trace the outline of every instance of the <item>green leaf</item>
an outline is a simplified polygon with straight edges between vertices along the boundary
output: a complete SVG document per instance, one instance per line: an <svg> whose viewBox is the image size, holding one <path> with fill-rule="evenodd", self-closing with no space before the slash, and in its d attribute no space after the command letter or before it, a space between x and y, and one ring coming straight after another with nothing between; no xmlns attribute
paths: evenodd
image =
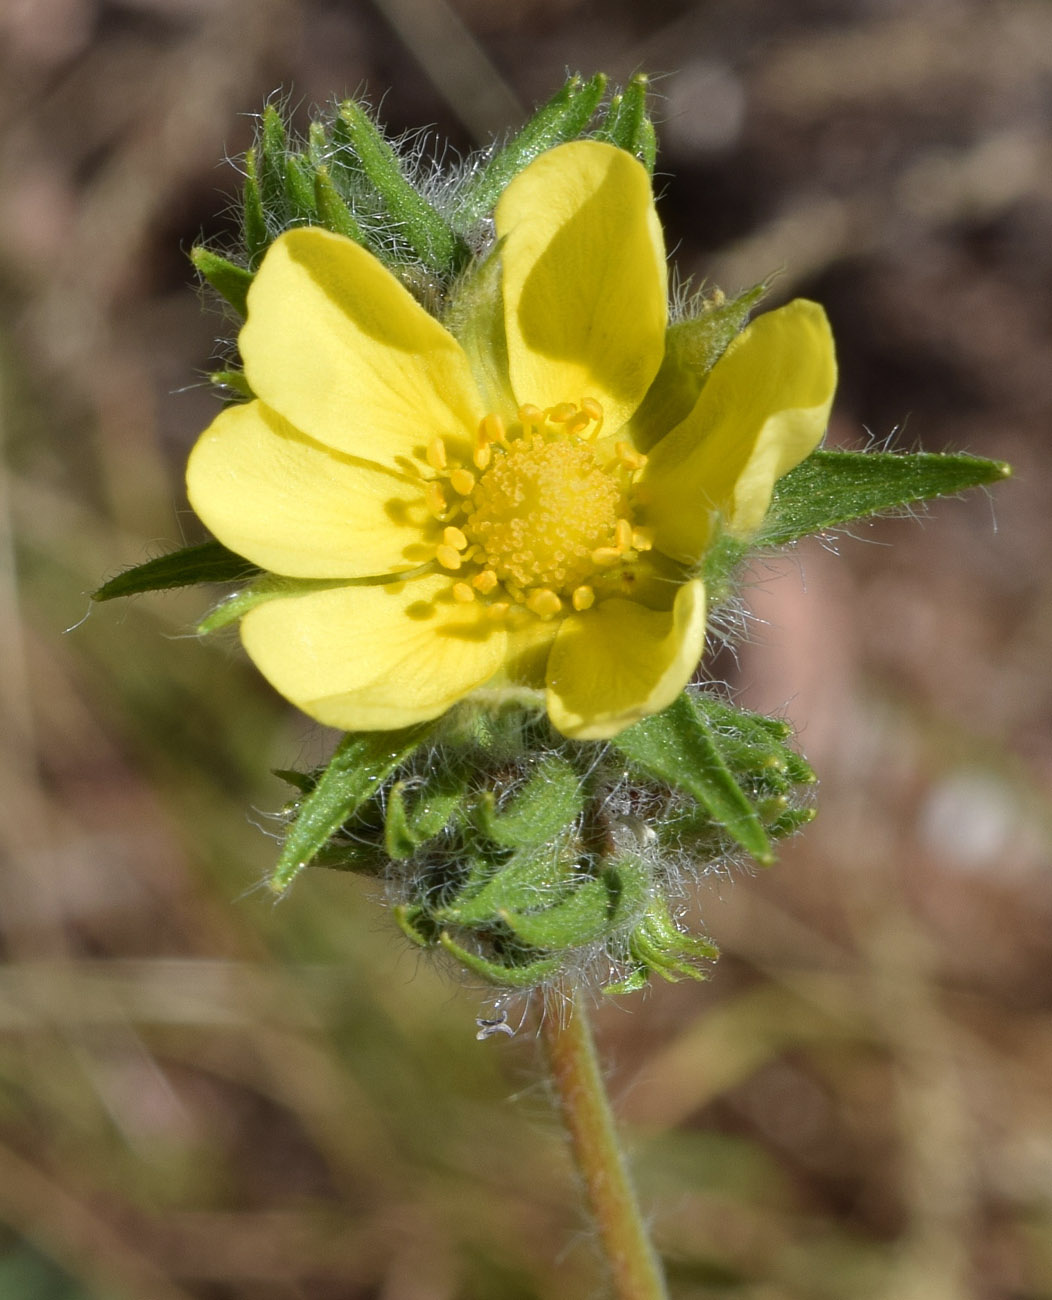
<svg viewBox="0 0 1052 1300"><path fill-rule="evenodd" d="M339 106L339 119L345 129L347 140L365 175L383 202L400 233L418 258L439 270L447 272L466 264L470 253L443 218L404 175L397 154L361 106L353 101L346 101Z"/></svg>
<svg viewBox="0 0 1052 1300"><path fill-rule="evenodd" d="M218 583L248 579L260 572L258 568L215 541L208 541L157 558L125 571L104 584L92 594L92 600L101 601L152 591L172 589L202 583Z"/></svg>
<svg viewBox="0 0 1052 1300"><path fill-rule="evenodd" d="M618 734L610 742L611 746L648 774L691 794L730 835L761 863L766 865L773 861L771 849L759 816L721 754L714 735L685 692L667 709Z"/></svg>
<svg viewBox="0 0 1052 1300"><path fill-rule="evenodd" d="M303 800L297 817L289 830L280 857L269 881L273 892L282 893L298 873L310 863L340 828L378 789L383 780L427 738L435 724L428 723L390 732L348 734L341 742L312 790Z"/></svg>
<svg viewBox="0 0 1052 1300"><path fill-rule="evenodd" d="M407 781L397 782L388 793L385 819L385 844L388 855L395 861L409 857L421 846L442 832L463 802L468 790L468 774L461 767L448 770L440 770L427 778L423 785L414 784L412 800L407 800L406 793L411 784Z"/></svg>
<svg viewBox="0 0 1052 1300"><path fill-rule="evenodd" d="M506 963L489 960L465 948L454 940L448 932L442 931L437 938L442 947L473 973L497 985L518 988L530 988L557 974L563 960L557 956L537 959L520 964L510 961Z"/></svg>
<svg viewBox="0 0 1052 1300"><path fill-rule="evenodd" d="M461 231L469 229L491 212L509 182L541 153L557 145L579 137L592 118L605 90L606 78L600 73L585 82L576 74L544 105L535 114L507 144L495 152L463 190L459 198L455 218L456 228Z"/></svg>
<svg viewBox="0 0 1052 1300"><path fill-rule="evenodd" d="M195 246L190 253L190 259L201 276L244 318L247 310L246 302L248 289L253 279L252 272L201 246Z"/></svg>
<svg viewBox="0 0 1052 1300"><path fill-rule="evenodd" d="M273 105L267 105L263 111L258 146L260 161L260 173L259 178L262 204L265 212L274 213L280 210L286 197L286 157L288 150L287 134L281 115Z"/></svg>
<svg viewBox="0 0 1052 1300"><path fill-rule="evenodd" d="M473 873L459 896L436 912L438 918L466 926L494 925L503 912L534 911L562 900L573 885L576 861L556 844L517 852L505 864L488 863L488 878L480 889L477 882L484 877L482 872Z"/></svg>
<svg viewBox="0 0 1052 1300"><path fill-rule="evenodd" d="M314 169L308 158L300 154L289 154L285 160L285 194L289 215L293 221L304 222L312 221L317 215L314 176Z"/></svg>
<svg viewBox="0 0 1052 1300"><path fill-rule="evenodd" d="M816 451L777 482L772 507L756 545L780 546L804 536L876 514L899 510L921 501L962 492L973 487L998 482L1011 476L1011 469L1006 463L962 454Z"/></svg>

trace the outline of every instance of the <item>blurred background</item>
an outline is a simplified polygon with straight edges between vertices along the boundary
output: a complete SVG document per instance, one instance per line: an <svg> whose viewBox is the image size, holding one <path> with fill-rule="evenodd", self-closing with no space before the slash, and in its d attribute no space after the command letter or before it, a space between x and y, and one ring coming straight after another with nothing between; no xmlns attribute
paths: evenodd
<svg viewBox="0 0 1052 1300"><path fill-rule="evenodd" d="M602 1276L531 1031L476 1043L474 1017L492 1001L409 951L366 882L318 870L276 906L263 890L286 789L268 771L316 760L332 739L283 706L229 642L196 642L203 592L146 597L92 609L85 594L114 572L203 534L186 509L181 476L187 449L218 407L202 378L229 323L203 310L186 254L197 236L229 236L233 168L269 95L305 114L331 97L366 92L394 131L427 126L461 153L514 126L572 70L655 74L662 217L680 270L732 292L782 267L770 305L801 293L825 303L839 343L842 381L831 441L961 450L1012 461L1017 477L994 492L937 504L925 520L885 520L806 546L751 573L749 639L709 665L748 706L788 715L821 779L818 820L764 873L731 872L704 880L690 911L724 949L710 984L663 986L597 1010L598 1032L646 1206L678 1300L1032 1300L1052 1296L1052 516L1049 505L1052 392L1052 5L1034 0L428 0L5 0L0 7L0 414L6 466L0 479L0 1300L552 1300L603 1295Z"/></svg>

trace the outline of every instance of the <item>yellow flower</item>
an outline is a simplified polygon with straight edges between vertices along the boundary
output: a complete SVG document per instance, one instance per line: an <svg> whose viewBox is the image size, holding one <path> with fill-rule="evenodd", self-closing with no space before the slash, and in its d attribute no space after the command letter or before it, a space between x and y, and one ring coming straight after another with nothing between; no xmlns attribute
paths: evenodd
<svg viewBox="0 0 1052 1300"><path fill-rule="evenodd" d="M247 652L278 691L315 719L344 730L390 729L435 717L469 694L544 688L548 715L564 735L605 738L670 704L691 677L703 649L706 595L697 574L716 527L747 537L763 522L776 480L814 448L824 432L835 382L832 341L822 308L801 299L754 321L730 344L680 422L656 442L635 418L650 388L673 382L662 369L667 325L666 258L647 173L627 152L582 140L544 152L507 187L495 212L501 295L479 295L455 334L426 312L389 271L357 244L318 229L292 229L272 244L252 284L239 345L255 400L223 411L199 440L187 467L190 503L219 540L260 567L294 581L244 614L240 630Z"/></svg>

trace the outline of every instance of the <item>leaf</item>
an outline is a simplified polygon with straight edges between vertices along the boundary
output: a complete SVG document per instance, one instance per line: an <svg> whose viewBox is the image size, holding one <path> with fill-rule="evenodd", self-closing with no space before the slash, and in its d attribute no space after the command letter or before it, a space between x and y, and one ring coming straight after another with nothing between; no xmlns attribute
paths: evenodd
<svg viewBox="0 0 1052 1300"><path fill-rule="evenodd" d="M780 546L804 536L839 526L850 521L898 509L936 497L957 494L974 487L1004 480L1012 474L1007 463L959 454L829 451L816 451L777 482L771 510L756 544L763 546Z"/></svg>
<svg viewBox="0 0 1052 1300"><path fill-rule="evenodd" d="M349 734L341 741L328 765L318 777L315 787L303 800L297 818L290 828L277 864L270 878L270 888L277 893L283 892L299 872L311 862L340 828L378 789L383 780L427 738L434 724L428 723L390 732Z"/></svg>
<svg viewBox="0 0 1052 1300"><path fill-rule="evenodd" d="M648 83L646 75L638 74L631 79L624 92L614 96L597 135L599 139L607 141L639 158L647 168L648 172L653 172L656 156L656 145L653 127L646 110Z"/></svg>
<svg viewBox="0 0 1052 1300"><path fill-rule="evenodd" d="M496 845L516 849L542 844L556 839L581 813L583 805L580 777L572 765L556 754L540 759L512 798L498 808L492 792L486 791L478 806L478 821L483 834Z"/></svg>
<svg viewBox="0 0 1052 1300"><path fill-rule="evenodd" d="M125 571L105 583L91 595L93 600L102 601L151 591L171 589L203 583L218 583L249 579L261 570L215 541L210 541L161 556Z"/></svg>
<svg viewBox="0 0 1052 1300"><path fill-rule="evenodd" d="M576 74L545 104L507 144L495 152L461 193L456 211L455 224L460 231L469 229L492 211L501 194L511 180L541 153L557 145L577 138L589 123L604 93L606 78L600 73L585 82Z"/></svg>
<svg viewBox="0 0 1052 1300"><path fill-rule="evenodd" d="M758 814L722 756L714 735L687 695L683 693L669 708L618 734L608 743L645 772L692 795L730 835L761 863L767 865L774 860L770 845Z"/></svg>

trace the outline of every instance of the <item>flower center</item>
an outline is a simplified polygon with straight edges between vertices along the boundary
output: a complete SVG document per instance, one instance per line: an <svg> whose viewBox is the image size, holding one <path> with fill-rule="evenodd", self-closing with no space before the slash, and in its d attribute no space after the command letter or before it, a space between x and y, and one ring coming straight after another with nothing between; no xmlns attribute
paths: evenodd
<svg viewBox="0 0 1052 1300"><path fill-rule="evenodd" d="M439 476L427 485L426 496L431 511L445 526L434 558L457 577L452 593L459 602L482 600L497 619L524 609L544 619L569 609L584 610L638 558L639 551L649 549L651 540L633 524L630 487L646 459L625 442L616 442L613 454L601 454L595 443L602 424L602 408L588 398L579 404L565 403L544 411L532 406L520 407L517 423L508 428L499 416L487 415L480 424L470 467L449 463L444 442L436 438L427 449L427 461Z"/></svg>

